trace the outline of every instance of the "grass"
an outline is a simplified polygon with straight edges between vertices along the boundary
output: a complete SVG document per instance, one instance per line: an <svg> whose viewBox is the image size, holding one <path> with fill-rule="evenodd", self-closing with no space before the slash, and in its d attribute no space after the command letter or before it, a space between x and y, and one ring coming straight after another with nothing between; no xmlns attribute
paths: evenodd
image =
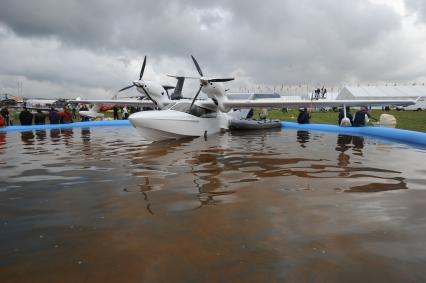
<svg viewBox="0 0 426 283"><path fill-rule="evenodd" d="M394 116L397 120L397 128L422 132L426 132L426 111L400 111L392 110L387 112L380 110L371 110L370 114L378 120L381 114L390 114ZM337 125L338 112L329 111L331 112L311 112L311 123L326 124L330 124ZM268 118L273 119L279 119L277 120L296 122L299 111L297 110L290 110L286 113L279 110L270 110L269 113ZM354 115L356 111L352 109L351 113ZM254 117L259 117L256 113Z"/></svg>

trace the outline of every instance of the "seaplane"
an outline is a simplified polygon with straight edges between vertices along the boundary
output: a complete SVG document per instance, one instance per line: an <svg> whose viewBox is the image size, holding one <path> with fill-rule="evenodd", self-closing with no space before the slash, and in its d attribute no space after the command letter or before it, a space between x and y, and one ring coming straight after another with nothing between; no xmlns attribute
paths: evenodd
<svg viewBox="0 0 426 283"><path fill-rule="evenodd" d="M325 101L319 100L289 100L282 98L268 98L255 100L245 99L229 99L222 84L235 79L230 77L222 78L214 78L206 77L196 59L190 55L200 77L183 77L187 79L196 79L200 81L200 86L192 99L186 99L172 100L166 89L159 82L142 79L146 63L146 55L139 75L139 80L133 81L131 85L121 88L119 92L135 87L140 93L145 95L147 101L123 100L76 100L70 102L81 103L102 104L127 105L153 105L159 110L137 112L129 116L130 122L145 140L156 141L161 140L205 136L215 134L223 130L228 130L231 119L239 119L240 113L234 109L267 108L297 108L304 107L308 108L337 107L371 106L386 106L394 105L405 106L415 104L413 100L329 100ZM341 125L351 124L345 113ZM207 95L207 99L201 100L197 99L201 92ZM179 77L168 75L172 77Z"/></svg>

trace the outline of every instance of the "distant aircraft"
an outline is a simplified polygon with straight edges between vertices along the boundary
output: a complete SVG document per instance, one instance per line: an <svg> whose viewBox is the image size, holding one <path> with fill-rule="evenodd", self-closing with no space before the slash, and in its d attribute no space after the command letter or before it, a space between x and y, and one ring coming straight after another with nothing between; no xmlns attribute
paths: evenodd
<svg viewBox="0 0 426 283"><path fill-rule="evenodd" d="M146 56L138 80L133 81L132 85L127 86L119 91L135 87L141 93L146 95L154 105L161 109L157 111L142 111L130 115L129 120L145 139L152 140L176 139L186 137L206 136L217 133L222 129L228 129L230 120L236 118L232 113L232 109L249 108L263 108L276 107L280 108L319 107L371 106L400 105L412 105L415 101L407 100L329 100L325 101L317 100L287 100L283 98L268 98L256 100L240 99L229 99L221 83L231 81L235 78L213 78L205 77L196 59L192 55L191 57L200 77L184 77L188 79L196 79L200 81L200 86L193 99L171 100L163 86L157 82L142 79L146 62ZM129 105L142 105L147 102L117 100L114 104ZM201 91L207 95L208 100L197 100ZM114 102L105 100L96 102L105 104ZM95 100L88 100L83 103L95 103ZM345 114L344 123L349 120Z"/></svg>

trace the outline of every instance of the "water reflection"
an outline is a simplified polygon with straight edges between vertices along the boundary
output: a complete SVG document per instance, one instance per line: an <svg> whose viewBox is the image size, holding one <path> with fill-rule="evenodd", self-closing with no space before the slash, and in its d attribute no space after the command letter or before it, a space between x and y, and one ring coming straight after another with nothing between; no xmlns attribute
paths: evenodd
<svg viewBox="0 0 426 283"><path fill-rule="evenodd" d="M90 128L82 128L81 131L81 136L83 147L82 145L82 150L85 156L86 155L92 155L91 144L91 135Z"/></svg>
<svg viewBox="0 0 426 283"><path fill-rule="evenodd" d="M72 282L132 281L136 277L145 282L232 282L245 281L268 282L295 281L345 281L390 282L388 275L396 281L405 282L412 278L425 279L423 261L425 250L422 245L426 234L423 223L426 191L413 189L413 178L419 186L425 184L424 170L413 169L409 157L414 156L420 165L426 162L424 153L393 145L378 145L358 137L299 133L296 143L294 132L275 132L271 134L228 134L196 139L178 140L147 144L137 138L131 128L118 129L82 129L72 133L59 133L47 141L36 133L36 144L51 154L40 154L31 148L20 151L25 139L18 133L7 135L8 151L1 155L0 178L0 249L0 282L30 281L45 282L62 282L65 274ZM0 150L7 137L0 134ZM387 190L400 190L394 193L376 193ZM305 275L314 273L316 278Z"/></svg>
<svg viewBox="0 0 426 283"><path fill-rule="evenodd" d="M301 130L297 131L297 140L302 148L306 148L305 142L306 143L308 143L310 139L310 133L307 131L299 131Z"/></svg>
<svg viewBox="0 0 426 283"><path fill-rule="evenodd" d="M83 142L83 144L87 145L90 144L90 128L82 128L81 131L81 138Z"/></svg>
<svg viewBox="0 0 426 283"><path fill-rule="evenodd" d="M363 156L363 152L362 150L364 147L364 138L361 136L353 136L352 141L353 145L354 155Z"/></svg>
<svg viewBox="0 0 426 283"><path fill-rule="evenodd" d="M382 183L375 182L364 185L359 185L348 188L350 189L345 190L345 192L352 193L371 193L387 191L400 190L404 190L408 189L407 182L406 184L405 178L400 177L396 177L394 178L390 178L396 182L392 183L388 183L390 182Z"/></svg>
<svg viewBox="0 0 426 283"><path fill-rule="evenodd" d="M6 133L0 132L0 154L3 153L3 152L6 147L7 141L6 137Z"/></svg>
<svg viewBox="0 0 426 283"><path fill-rule="evenodd" d="M61 138L60 133L60 129L50 129L50 137L53 143L54 144L55 144L59 141L60 141Z"/></svg>
<svg viewBox="0 0 426 283"><path fill-rule="evenodd" d="M61 128L61 133L63 141L64 141L65 145L70 146L68 145L72 144L73 133L73 129L71 128L63 128L62 130Z"/></svg>
<svg viewBox="0 0 426 283"><path fill-rule="evenodd" d="M46 130L36 130L35 132L36 136L36 140L39 141L43 141L45 140L47 135Z"/></svg>
<svg viewBox="0 0 426 283"><path fill-rule="evenodd" d="M352 141L352 136L348 135L338 135L337 140L337 144L336 151L339 151L340 153L337 160L339 166L344 167L348 166L350 163L350 156L349 154L345 154L346 151L352 147L350 145Z"/></svg>
<svg viewBox="0 0 426 283"><path fill-rule="evenodd" d="M337 137L337 142L336 151L337 151L341 152L338 157L338 165L344 167L348 166L350 163L350 155L344 153L349 149L351 148L353 149L353 153L354 155L363 156L363 152L362 150L364 147L364 139L362 136L340 135L340 133Z"/></svg>
<svg viewBox="0 0 426 283"><path fill-rule="evenodd" d="M25 132L21 132L21 139L24 145L34 145L34 132L32 131L23 131Z"/></svg>

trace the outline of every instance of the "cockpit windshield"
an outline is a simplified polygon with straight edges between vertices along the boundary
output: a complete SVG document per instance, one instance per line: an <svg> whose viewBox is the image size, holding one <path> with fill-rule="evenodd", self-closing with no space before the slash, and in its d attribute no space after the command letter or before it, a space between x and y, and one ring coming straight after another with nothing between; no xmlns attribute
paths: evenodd
<svg viewBox="0 0 426 283"><path fill-rule="evenodd" d="M173 102L169 104L162 108L165 110L171 109L176 103L177 102Z"/></svg>
<svg viewBox="0 0 426 283"><path fill-rule="evenodd" d="M216 117L216 112L209 109L198 106L195 103L191 108L191 103L183 102L179 103L177 103L172 106L168 109L186 113L199 117L204 118L211 118Z"/></svg>

